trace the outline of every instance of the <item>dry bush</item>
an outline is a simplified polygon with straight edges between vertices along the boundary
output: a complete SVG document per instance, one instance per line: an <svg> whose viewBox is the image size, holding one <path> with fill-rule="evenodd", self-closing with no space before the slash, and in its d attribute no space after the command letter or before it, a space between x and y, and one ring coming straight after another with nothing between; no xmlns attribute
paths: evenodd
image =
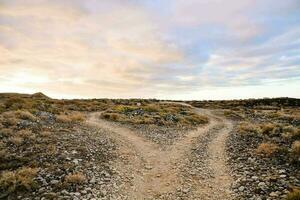
<svg viewBox="0 0 300 200"><path fill-rule="evenodd" d="M84 174L80 173L76 173L74 174L70 174L65 177L65 182L71 184L81 184L85 182L86 180L86 178Z"/></svg>
<svg viewBox="0 0 300 200"><path fill-rule="evenodd" d="M37 168L24 167L17 171L17 176L18 184L22 187L27 188L25 189L29 190L34 187L35 184L34 179L36 177L38 170Z"/></svg>
<svg viewBox="0 0 300 200"><path fill-rule="evenodd" d="M19 120L16 117L12 112L8 112L4 114L3 113L4 120L3 118L2 124L7 127L12 127L17 125Z"/></svg>
<svg viewBox="0 0 300 200"><path fill-rule="evenodd" d="M17 185L17 181L16 174L17 173L9 171L6 171L2 172L2 173L0 177L0 188L4 190L5 191L11 192L15 191Z"/></svg>
<svg viewBox="0 0 300 200"><path fill-rule="evenodd" d="M23 111L19 110L15 112L16 116L21 119L26 120L32 121L36 121L36 117L34 115L27 111Z"/></svg>
<svg viewBox="0 0 300 200"><path fill-rule="evenodd" d="M22 145L24 141L24 139L22 137L18 136L13 136L9 138L9 142L10 142L15 145L18 146Z"/></svg>
<svg viewBox="0 0 300 200"><path fill-rule="evenodd" d="M204 124L208 123L209 119L208 121L208 117L202 115L194 114L190 115L192 116L187 116L185 117L187 121L194 125L197 124Z"/></svg>
<svg viewBox="0 0 300 200"><path fill-rule="evenodd" d="M286 200L300 200L300 190L297 190L290 192L287 197Z"/></svg>
<svg viewBox="0 0 300 200"><path fill-rule="evenodd" d="M69 113L68 115L64 114L57 115L56 117L57 121L64 123L77 122L81 122L85 120L86 119L84 114L83 114L79 112L75 112L73 113Z"/></svg>
<svg viewBox="0 0 300 200"><path fill-rule="evenodd" d="M283 135L285 138L300 139L300 128L296 128L292 126L287 126L283 127Z"/></svg>
<svg viewBox="0 0 300 200"><path fill-rule="evenodd" d="M279 147L277 144L272 143L268 142L269 143L264 143L260 144L256 150L256 153L264 156L271 156L273 155L278 151Z"/></svg>
<svg viewBox="0 0 300 200"><path fill-rule="evenodd" d="M102 116L100 117L108 120L117 121L121 118L121 115L116 113L103 113L100 115Z"/></svg>
<svg viewBox="0 0 300 200"><path fill-rule="evenodd" d="M70 123L71 121L71 120L68 115L60 114L61 115L57 115L56 118L57 121L63 123Z"/></svg>
<svg viewBox="0 0 300 200"><path fill-rule="evenodd" d="M56 145L52 144L51 144L47 146L47 154L50 155L55 155L57 153L57 149Z"/></svg>
<svg viewBox="0 0 300 200"><path fill-rule="evenodd" d="M0 135L7 137L11 136L12 134L13 136L13 130L8 128L4 128L0 130Z"/></svg>
<svg viewBox="0 0 300 200"><path fill-rule="evenodd" d="M258 127L248 122L242 122L244 123L240 123L238 130L239 133L244 135L249 134L254 134L258 133Z"/></svg>
<svg viewBox="0 0 300 200"><path fill-rule="evenodd" d="M53 134L49 131L42 131L40 134L40 136L44 137L48 137L47 138L51 136Z"/></svg>
<svg viewBox="0 0 300 200"><path fill-rule="evenodd" d="M292 144L292 151L294 155L295 153L295 155L300 157L300 140L296 141Z"/></svg>
<svg viewBox="0 0 300 200"><path fill-rule="evenodd" d="M24 139L24 140L28 139L26 140L34 140L35 138L35 134L30 130L21 130L17 132L17 136L18 136Z"/></svg>
<svg viewBox="0 0 300 200"><path fill-rule="evenodd" d="M73 112L75 113L71 113L69 116L72 122L81 122L85 120L86 119L85 115L79 112Z"/></svg>
<svg viewBox="0 0 300 200"><path fill-rule="evenodd" d="M261 133L267 135L272 135L274 133L275 129L277 126L276 124L269 123L265 123L260 125Z"/></svg>
<svg viewBox="0 0 300 200"><path fill-rule="evenodd" d="M1 159L1 158L5 158L8 154L7 150L3 149L1 150L0 151L0 161Z"/></svg>
<svg viewBox="0 0 300 200"><path fill-rule="evenodd" d="M17 188L30 190L34 187L36 183L35 184L34 178L36 177L38 170L37 168L24 167L16 171L6 171L2 172L0 179L0 188L6 191L10 192L14 192Z"/></svg>
<svg viewBox="0 0 300 200"><path fill-rule="evenodd" d="M25 100L19 97L12 97L8 99L7 99L4 104L4 106L8 109L20 109L24 106L25 102Z"/></svg>
<svg viewBox="0 0 300 200"><path fill-rule="evenodd" d="M224 116L230 119L239 120L241 120L245 118L240 114L236 112L229 110L225 111L224 112Z"/></svg>

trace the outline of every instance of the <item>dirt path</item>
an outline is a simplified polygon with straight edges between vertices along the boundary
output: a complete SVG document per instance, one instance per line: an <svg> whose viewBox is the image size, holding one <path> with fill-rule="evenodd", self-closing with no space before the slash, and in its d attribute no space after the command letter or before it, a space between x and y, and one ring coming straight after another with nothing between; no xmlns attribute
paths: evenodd
<svg viewBox="0 0 300 200"><path fill-rule="evenodd" d="M120 155L122 155L122 161L118 162L118 168L121 172L122 176L128 176L125 179L124 193L126 193L127 199L157 199L158 197L164 199L173 199L176 191L180 185L185 184L182 178L180 167L185 160L184 157L190 154L190 150L194 147L195 143L199 137L204 137L213 130L216 130L216 136L207 146L208 158L206 164L213 173L213 177L196 183L193 186L195 189L192 196L198 199L216 199L222 197L221 199L230 199L229 190L231 180L227 172L225 161L225 141L228 134L232 127L230 122L214 115L208 110L194 108L198 113L207 115L211 121L208 124L188 133L187 135L164 150L163 150L156 144L139 135L133 131L110 122L99 119L99 113L93 113L88 120L88 124L105 129L113 133L112 137L117 140L120 145ZM216 127L224 127L220 129L216 129Z"/></svg>

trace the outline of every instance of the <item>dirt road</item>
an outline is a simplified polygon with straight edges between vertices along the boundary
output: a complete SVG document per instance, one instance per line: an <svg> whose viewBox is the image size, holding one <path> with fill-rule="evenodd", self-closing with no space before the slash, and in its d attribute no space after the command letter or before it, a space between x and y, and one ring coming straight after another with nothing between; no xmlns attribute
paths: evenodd
<svg viewBox="0 0 300 200"><path fill-rule="evenodd" d="M215 115L209 110L194 108L196 112L209 117L209 124L198 128L197 130L191 131L172 145L163 149L158 145L148 140L136 132L115 123L108 122L99 118L100 113L95 113L91 114L88 120L88 124L110 131L112 136L119 144L119 153L121 156L116 166L119 170L124 181L124 186L122 192L126 199L231 199L229 188L232 181L226 165L225 143L227 136L232 128L231 122L222 117ZM195 174L185 173L195 169L195 166L188 163L197 154L193 153L196 150L205 153L205 157L201 158L200 172ZM199 140L204 141L201 145L197 144ZM187 188L186 179L190 180Z"/></svg>

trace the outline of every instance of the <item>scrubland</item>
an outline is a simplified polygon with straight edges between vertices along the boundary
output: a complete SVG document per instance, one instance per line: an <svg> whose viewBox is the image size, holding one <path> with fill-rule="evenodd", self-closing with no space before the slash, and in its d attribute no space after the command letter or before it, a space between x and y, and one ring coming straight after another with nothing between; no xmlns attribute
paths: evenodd
<svg viewBox="0 0 300 200"><path fill-rule="evenodd" d="M180 146L180 142L196 131L206 127L213 120L217 123L225 119L232 123L233 127L226 141L226 152L224 152L230 175L234 180L231 186L233 199L282 199L295 200L300 198L300 100L287 98L252 100L220 101L192 101L184 102L193 106L151 99L90 99L62 100L52 99L39 92L32 95L7 93L0 95L0 199L115 199L119 198L126 199L126 191L121 191L125 186L124 182L134 184L132 176L124 178L117 167L121 160L127 164L133 162L126 153L120 151L119 140L112 136L113 132L102 128L98 128L87 123L91 113L99 113L99 120L135 132L139 137L148 139L160 148L165 149L172 148L173 144ZM204 160L212 153L209 149L214 148L212 142L225 125L213 126L204 137L192 139L190 155L185 155L184 164L180 165L178 170L189 175L181 175L192 180L199 174L204 177L208 178L213 175L211 170L201 170L206 168ZM184 199L194 199L184 190L177 190L173 195L180 196ZM215 112L218 119L200 112L195 112L195 107ZM166 199L175 197L169 194L156 198Z"/></svg>

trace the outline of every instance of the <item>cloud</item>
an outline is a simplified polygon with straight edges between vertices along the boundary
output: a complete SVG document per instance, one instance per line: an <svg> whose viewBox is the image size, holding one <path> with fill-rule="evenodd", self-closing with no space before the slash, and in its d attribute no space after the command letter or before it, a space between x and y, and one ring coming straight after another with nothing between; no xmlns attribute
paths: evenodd
<svg viewBox="0 0 300 200"><path fill-rule="evenodd" d="M300 8L296 0L275 3L271 0L261 1L246 0L242 1L230 0L225 2L218 0L194 0L154 1L116 0L106 1L88 0L3 0L0 4L0 91L12 90L29 92L40 90L55 96L72 97L179 97L181 92L183 98L187 94L193 95L206 88L230 87L264 85L276 81L286 82L299 78L300 50L300 32L297 12Z"/></svg>
<svg viewBox="0 0 300 200"><path fill-rule="evenodd" d="M28 77L36 76L45 77L45 81L52 80L51 84L61 84L61 80L71 80L75 77L88 86L105 85L105 88L113 89L122 88L125 92L133 86L139 86L141 81L149 81L159 71L163 72L166 64L178 62L183 59L184 55L174 44L170 44L158 36L159 28L154 25L145 13L130 4L122 5L121 11L119 4L109 3L110 12L95 12L94 7L99 8L106 5L93 1L93 7L87 7L78 10L76 6L66 9L56 9L63 6L63 4L53 4L46 1L35 1L35 4L9 4L1 8L0 13L1 18L5 18L5 23L1 24L0 40L1 44L1 50L6 56L1 58L1 72L14 84L23 85L24 81L19 75L13 76L20 71ZM62 84L72 84L67 81ZM128 86L127 90L124 86Z"/></svg>

